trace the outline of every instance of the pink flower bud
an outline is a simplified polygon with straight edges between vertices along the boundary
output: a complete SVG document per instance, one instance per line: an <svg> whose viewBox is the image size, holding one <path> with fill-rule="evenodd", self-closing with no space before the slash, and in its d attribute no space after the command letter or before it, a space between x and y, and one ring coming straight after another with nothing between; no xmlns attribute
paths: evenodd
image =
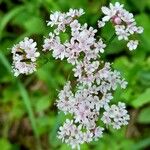
<svg viewBox="0 0 150 150"><path fill-rule="evenodd" d="M121 24L122 21L120 17L117 16L113 18L113 23L117 25Z"/></svg>

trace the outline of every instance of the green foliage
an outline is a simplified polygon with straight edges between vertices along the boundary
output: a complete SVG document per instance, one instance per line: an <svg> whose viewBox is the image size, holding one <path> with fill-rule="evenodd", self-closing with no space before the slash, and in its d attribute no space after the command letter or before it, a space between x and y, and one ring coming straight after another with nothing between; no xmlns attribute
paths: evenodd
<svg viewBox="0 0 150 150"><path fill-rule="evenodd" d="M4 149L2 150L11 150L11 146L12 147L8 140L6 139L0 139L0 147Z"/></svg>
<svg viewBox="0 0 150 150"><path fill-rule="evenodd" d="M148 117L150 113L150 107L148 107L143 109L142 109L140 113L138 118L138 122L148 124L150 123L150 117Z"/></svg>
<svg viewBox="0 0 150 150"><path fill-rule="evenodd" d="M137 108L142 106L148 103L150 103L150 88L148 89L143 93L135 100L132 102L132 105Z"/></svg>
<svg viewBox="0 0 150 150"><path fill-rule="evenodd" d="M38 71L32 75L26 77L22 76L15 78L11 71L11 49L12 45L23 39L25 36L29 36L35 39L39 44L39 52L43 48L40 46L43 42L43 37L47 36L51 29L45 25L49 17L50 12L55 10L66 11L71 7L76 8L81 8L85 9L86 13L81 19L81 22L87 22L95 27L96 27L97 19L101 17L100 11L100 7L116 0L107 1L105 0L73 0L75 1L64 0L0 0L0 148L3 150L20 150L24 149L29 150L70 150L70 148L57 139L57 132L65 117L62 112L58 113L55 103L59 91L67 80L74 80L71 71L72 66L66 63L52 58L50 52L45 56L41 54L42 59L39 60L38 65ZM144 0L139 1L135 0L119 0L124 4L126 8L133 12L138 23L140 25L144 27L144 33L138 37L140 45L135 52L130 52L127 50L124 42L118 42L116 37L108 48L106 52L102 57L105 61L113 62L113 67L121 72L122 76L128 81L128 86L126 90L118 89L114 94L114 104L121 100L127 103L127 107L131 116L131 120L128 127L117 131L110 129L105 133L103 138L96 142L90 144L86 144L81 147L82 150L142 150L150 148L150 132L149 128L150 122L149 116L150 112L150 34L150 18L149 14L150 10L150 0ZM101 35L105 39L110 39L113 35L112 25L108 24L105 29L100 30L98 34ZM68 38L68 34L62 34L62 40L64 41Z"/></svg>

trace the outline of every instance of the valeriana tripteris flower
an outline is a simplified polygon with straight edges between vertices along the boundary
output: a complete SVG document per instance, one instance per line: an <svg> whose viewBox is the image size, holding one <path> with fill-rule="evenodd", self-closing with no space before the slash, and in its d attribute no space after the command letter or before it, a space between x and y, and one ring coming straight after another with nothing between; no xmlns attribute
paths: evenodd
<svg viewBox="0 0 150 150"><path fill-rule="evenodd" d="M127 44L127 48L128 46L129 50L131 50L131 51L136 49L138 45L138 41L137 40L133 41L135 40L130 40Z"/></svg>
<svg viewBox="0 0 150 150"><path fill-rule="evenodd" d="M33 41L33 39L30 39L26 37L23 41L19 42L19 44L14 45L13 49L12 47L13 61L12 67L13 69L14 75L17 76L20 74L27 74L25 75L33 73L35 70L36 72L36 60L38 56L39 58L40 54L40 53L35 50L37 50L36 45L37 45L36 42Z"/></svg>
<svg viewBox="0 0 150 150"><path fill-rule="evenodd" d="M129 38L134 34L141 34L143 32L143 28L140 26L136 26L136 23L133 14L129 12L125 9L124 10L124 5L123 5L118 2L117 2L113 5L114 4L110 3L109 7L107 7L105 6L101 8L102 11L105 16L102 19L102 21L98 21L98 26L99 28L103 27L106 23L106 22L110 21L112 22L114 27L115 27L115 32L118 37L118 40L126 40L126 41L130 40ZM130 42L127 45L127 46L129 49L130 50L136 49L138 44L138 42L134 43L134 44ZM133 45L135 46L131 46L131 44Z"/></svg>
<svg viewBox="0 0 150 150"><path fill-rule="evenodd" d="M56 102L58 109L62 111L66 114L70 114L72 117L71 121L67 119L63 126L61 126L57 136L64 142L72 146L72 148L79 148L81 143L82 144L85 142L90 142L94 140L98 140L102 135L104 129L97 124L98 120L101 120L103 124L112 125L113 128L118 129L123 125L126 125L129 118L127 113L124 107L120 108L119 106L113 105L111 106L110 102L113 99L112 92L115 91L119 84L122 89L126 88L127 82L123 79L121 77L119 72L111 69L111 64L107 62L99 61L100 57L100 54L105 52L106 45L101 37L97 38L96 36L97 30L92 27L88 27L87 23L81 25L77 19L81 15L74 15L74 12L80 12L77 10L71 10L71 12L63 13L57 13L57 18L62 18L62 15L65 16L62 20L58 19L56 20L52 17L49 22L53 26L54 24L54 32L50 33L48 38L44 39L43 51L52 51L53 56L57 59L67 59L67 61L73 65L73 69L74 75L77 79L77 84L75 88L75 92L73 92L70 81L66 83L63 89L59 92L57 101ZM71 32L69 38L65 42L61 42L60 32L65 32L69 27ZM117 33L123 33L120 35L120 39L128 39L128 34L126 31L124 32L125 27L119 25ZM118 110L115 118L111 118L107 116L108 112L108 108ZM116 9L119 10L122 8L122 5L115 5ZM68 13L69 15L69 22L63 21L68 18ZM60 28L60 24L64 27L62 31ZM102 27L104 22L100 22ZM124 114L120 114L123 110ZM101 113L103 117L100 119ZM119 120L115 119L119 116ZM55 13L50 16L56 15Z"/></svg>
<svg viewBox="0 0 150 150"><path fill-rule="evenodd" d="M47 25L53 27L55 24L57 27L57 29L55 31L56 34L59 34L59 31L63 31L64 33L66 25L70 24L72 22L73 18L78 17L79 17L84 14L84 13L83 9L78 9L80 10L76 9L70 9L69 12L65 13L62 13L58 11L55 12L50 15L50 22L49 20Z"/></svg>
<svg viewBox="0 0 150 150"><path fill-rule="evenodd" d="M59 92L56 104L59 110L70 115L71 119L66 119L64 125L59 128L58 134L58 138L72 147L80 149L80 145L84 143L88 143L94 140L97 140L102 137L104 128L100 126L111 126L115 129L118 129L124 125L128 125L129 116L126 110L125 104L120 102L116 105L112 104L113 93L119 85L123 90L128 85L124 78L121 78L121 74L117 71L112 69L110 62L103 62L100 57L106 50L107 45L103 42L104 40L100 36L96 36L98 31L86 23L82 24L77 19L84 14L83 9L70 9L67 13L56 12L52 13L48 22L47 25L53 27L54 31L50 33L48 38L45 38L43 46L43 51L51 51L54 58L63 60L64 59L73 65L73 69L74 75L77 79L74 89L71 86L71 82L69 81L65 84L64 88ZM110 3L110 7L102 7L102 11L105 15L102 19L102 21L98 21L98 27L100 28L105 26L106 22L111 21L114 26L116 34L119 40L124 40L128 41L127 47L131 50L137 49L138 41L136 40L131 40L130 36L136 33L140 34L144 31L142 27L137 27L133 14L126 11L120 3L116 2L114 5ZM29 74L36 70L36 60L39 54L36 50L36 42L26 37L24 40L12 48L13 58L13 69L15 76L22 74ZM60 33L67 31L69 35L66 41L62 42Z"/></svg>
<svg viewBox="0 0 150 150"><path fill-rule="evenodd" d="M62 126L59 128L58 137L60 139L66 143L70 145L71 145L72 149L76 148L79 149L80 149L80 144L83 144L85 142L89 143L90 142L94 139L97 140L97 138L102 137L103 129L104 128L99 127L95 128L93 133L88 130L86 131L82 131L82 127L83 126L74 124L74 121L72 120L67 119L63 126Z"/></svg>
<svg viewBox="0 0 150 150"><path fill-rule="evenodd" d="M107 106L109 107L105 107L105 111L106 110L103 114L102 118L101 119L104 123L108 125L112 125L114 129L120 129L122 125L126 125L128 124L129 116L127 113L127 110L124 108L126 108L124 103L119 102L117 107L117 105L112 105L111 107Z"/></svg>

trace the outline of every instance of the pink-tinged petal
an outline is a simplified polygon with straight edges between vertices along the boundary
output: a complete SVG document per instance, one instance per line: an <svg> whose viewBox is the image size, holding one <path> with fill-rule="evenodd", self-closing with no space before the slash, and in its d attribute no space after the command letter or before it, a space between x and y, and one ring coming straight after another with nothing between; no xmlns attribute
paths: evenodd
<svg viewBox="0 0 150 150"><path fill-rule="evenodd" d="M118 7L123 8L124 5L119 3L120 2L116 2L115 5L115 7L120 8Z"/></svg>
<svg viewBox="0 0 150 150"><path fill-rule="evenodd" d="M111 3L110 2L109 6L111 10L114 8L113 4Z"/></svg>
<svg viewBox="0 0 150 150"><path fill-rule="evenodd" d="M102 21L106 22L110 20L110 16L106 16L102 18Z"/></svg>
<svg viewBox="0 0 150 150"><path fill-rule="evenodd" d="M105 15L109 15L110 13L110 9L106 7L102 7L101 9L102 11Z"/></svg>

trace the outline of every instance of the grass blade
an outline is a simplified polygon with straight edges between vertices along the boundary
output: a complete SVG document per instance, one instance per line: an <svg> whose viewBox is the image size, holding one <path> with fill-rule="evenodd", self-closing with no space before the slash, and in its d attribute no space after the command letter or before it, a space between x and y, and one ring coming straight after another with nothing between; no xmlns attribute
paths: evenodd
<svg viewBox="0 0 150 150"><path fill-rule="evenodd" d="M36 122L32 108L30 100L27 92L24 86L19 79L13 77L13 78L16 82L18 86L18 88L20 92L22 98L25 106L27 110L27 114L28 113L32 128L37 142L37 150L41 150L42 148L41 149L40 139L38 133L37 127L36 126ZM0 54L0 60L5 67L7 69L11 76L12 76L11 66L8 61L6 57L1 52Z"/></svg>

